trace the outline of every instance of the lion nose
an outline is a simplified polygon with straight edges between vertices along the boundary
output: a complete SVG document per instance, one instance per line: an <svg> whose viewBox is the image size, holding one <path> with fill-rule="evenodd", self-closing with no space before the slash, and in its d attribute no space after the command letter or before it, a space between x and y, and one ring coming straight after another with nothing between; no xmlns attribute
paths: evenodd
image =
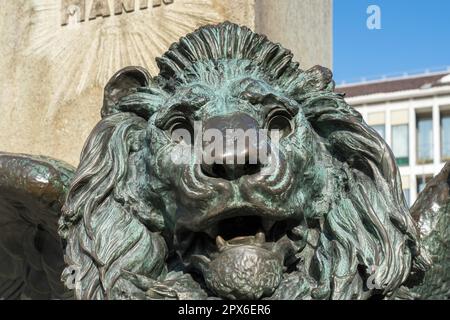
<svg viewBox="0 0 450 320"><path fill-rule="evenodd" d="M207 164L202 164L202 170L204 174L210 177L215 178L220 178L225 179L230 181L239 179L244 176L249 175L257 174L261 169L259 164L225 164L215 163L211 165Z"/></svg>
<svg viewBox="0 0 450 320"><path fill-rule="evenodd" d="M204 174L209 177L230 180L236 180L244 176L258 174L261 170L261 163L259 157L259 141L258 124L256 120L250 116L242 113L236 113L231 115L212 118L205 122L204 129L203 155L201 167Z"/></svg>

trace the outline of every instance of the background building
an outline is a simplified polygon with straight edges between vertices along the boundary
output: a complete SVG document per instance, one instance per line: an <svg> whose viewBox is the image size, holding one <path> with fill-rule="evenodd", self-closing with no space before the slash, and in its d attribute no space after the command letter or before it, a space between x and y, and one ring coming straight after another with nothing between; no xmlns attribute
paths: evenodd
<svg viewBox="0 0 450 320"><path fill-rule="evenodd" d="M402 178L403 188L407 200L411 206L416 199L418 194L432 177L440 172L445 162L450 161L450 67L444 71L424 73L374 81L338 86L337 91L346 93L346 101L360 112L367 123L373 127L387 142L391 147L399 165Z"/></svg>

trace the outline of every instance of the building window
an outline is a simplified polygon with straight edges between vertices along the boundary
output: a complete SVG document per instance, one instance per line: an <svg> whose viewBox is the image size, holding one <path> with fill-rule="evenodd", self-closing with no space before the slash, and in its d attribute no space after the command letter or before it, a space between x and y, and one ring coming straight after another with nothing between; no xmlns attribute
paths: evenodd
<svg viewBox="0 0 450 320"><path fill-rule="evenodd" d="M418 194L422 192L424 189L426 185L433 177L434 176L428 175L417 176L417 192Z"/></svg>
<svg viewBox="0 0 450 320"><path fill-rule="evenodd" d="M384 124L382 125L373 125L372 127L384 140L385 138L385 126Z"/></svg>
<svg viewBox="0 0 450 320"><path fill-rule="evenodd" d="M416 125L417 131L417 164L427 164L433 162L433 122L431 114L426 116L418 116Z"/></svg>
<svg viewBox="0 0 450 320"><path fill-rule="evenodd" d="M403 189L404 196L406 200L407 205L409 206L407 207L411 207L411 202L410 189Z"/></svg>
<svg viewBox="0 0 450 320"><path fill-rule="evenodd" d="M446 113L441 115L441 155L442 161L450 161L450 113Z"/></svg>
<svg viewBox="0 0 450 320"><path fill-rule="evenodd" d="M407 123L402 125L398 125L392 126L392 150L396 158L398 165L403 166L409 166L409 127Z"/></svg>

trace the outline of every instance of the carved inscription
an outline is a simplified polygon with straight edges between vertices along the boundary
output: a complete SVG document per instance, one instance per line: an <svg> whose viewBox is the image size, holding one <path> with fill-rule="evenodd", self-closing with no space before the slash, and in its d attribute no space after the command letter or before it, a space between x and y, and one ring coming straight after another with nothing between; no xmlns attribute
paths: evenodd
<svg viewBox="0 0 450 320"><path fill-rule="evenodd" d="M86 21L86 19L93 20L99 17L109 17L112 15L120 15L124 12L129 13L133 12L137 9L142 10L148 9L150 7L159 7L163 5L173 4L174 0L112 0L114 1L106 0L94 0L90 1L84 0L61 0L61 25L64 26L68 25L72 18L79 23ZM90 3L90 7L88 7Z"/></svg>

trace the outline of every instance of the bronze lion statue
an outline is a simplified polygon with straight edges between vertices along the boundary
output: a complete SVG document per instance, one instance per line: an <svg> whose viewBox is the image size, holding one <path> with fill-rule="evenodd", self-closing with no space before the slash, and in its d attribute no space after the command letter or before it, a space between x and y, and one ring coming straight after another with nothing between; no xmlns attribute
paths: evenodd
<svg viewBox="0 0 450 320"><path fill-rule="evenodd" d="M0 296L12 299L24 297L32 298L71 297L78 299L360 299L383 298L412 299L445 298L450 292L447 286L436 295L437 280L447 278L448 253L445 247L449 213L448 203L449 173L448 168L424 191L411 215L403 196L400 178L393 154L383 139L364 122L360 114L346 104L343 95L335 93L331 70L317 66L305 71L294 61L291 52L244 27L225 23L204 27L182 38L157 60L161 73L153 78L142 68L130 67L118 72L106 86L102 117L85 144L79 167L74 170L52 159L0 153L0 229ZM229 128L242 132L264 130L270 135L253 143L248 138L240 149L214 149L213 161L204 161L214 140L209 132L226 135ZM428 188L438 189L438 200ZM30 240L22 241L26 229ZM261 149L269 151L263 160ZM21 267L32 272L17 272ZM427 224L427 234L420 226ZM173 133L182 131L182 138Z"/></svg>

